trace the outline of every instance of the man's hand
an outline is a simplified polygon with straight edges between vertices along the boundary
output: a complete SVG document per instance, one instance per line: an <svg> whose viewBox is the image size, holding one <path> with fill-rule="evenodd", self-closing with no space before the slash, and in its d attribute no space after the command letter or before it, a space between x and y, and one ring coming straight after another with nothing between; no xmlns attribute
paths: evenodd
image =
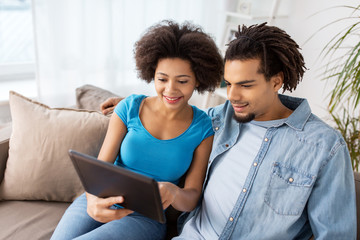
<svg viewBox="0 0 360 240"><path fill-rule="evenodd" d="M128 209L111 209L109 208L115 204L124 202L124 198L120 196L120 197L98 198L98 197L88 193L86 193L87 201L87 212L91 218L92 217L95 220L99 222L106 223L115 220L120 219L134 212Z"/></svg>
<svg viewBox="0 0 360 240"><path fill-rule="evenodd" d="M112 97L107 99L100 105L100 108L103 114L106 115L114 110L115 106L124 98L116 97Z"/></svg>

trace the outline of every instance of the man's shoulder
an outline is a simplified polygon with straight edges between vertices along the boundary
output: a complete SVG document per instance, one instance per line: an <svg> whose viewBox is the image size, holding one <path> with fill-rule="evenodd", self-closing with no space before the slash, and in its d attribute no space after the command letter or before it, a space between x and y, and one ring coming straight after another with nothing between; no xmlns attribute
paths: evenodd
<svg viewBox="0 0 360 240"><path fill-rule="evenodd" d="M311 114L307 123L305 126L305 130L308 131L315 131L324 132L332 136L339 136L339 132L328 124L328 123L325 122L320 118L314 114Z"/></svg>
<svg viewBox="0 0 360 240"><path fill-rule="evenodd" d="M344 140L339 132L313 113L312 112L308 103L306 99L300 98L284 95L278 95L283 104L294 111L293 113L289 118L288 125L296 131L298 136L301 141L321 146L333 146L337 144L344 144Z"/></svg>
<svg viewBox="0 0 360 240"><path fill-rule="evenodd" d="M298 136L302 138L304 139L302 140L309 142L309 143L313 143L319 146L327 146L331 148L336 145L341 145L346 144L340 132L332 127L317 116L313 114L311 114L302 131L298 132Z"/></svg>
<svg viewBox="0 0 360 240"><path fill-rule="evenodd" d="M211 119L212 118L222 118L227 115L229 111L233 111L231 104L229 100L228 99L225 103L217 106L206 109L205 111Z"/></svg>

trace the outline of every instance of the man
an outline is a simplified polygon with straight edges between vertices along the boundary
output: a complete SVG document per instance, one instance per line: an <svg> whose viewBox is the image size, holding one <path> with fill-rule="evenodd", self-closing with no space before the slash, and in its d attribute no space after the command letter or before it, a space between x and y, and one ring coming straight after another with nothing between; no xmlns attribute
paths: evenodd
<svg viewBox="0 0 360 240"><path fill-rule="evenodd" d="M200 205L187 217L180 235L174 239L304 239L309 239L312 235L317 239L356 239L356 213L354 181L350 158L346 145L341 135L312 114L307 100L278 94L281 87L285 90L293 91L303 76L305 65L297 44L282 29L264 24L242 27L236 34L236 39L229 43L225 56L224 80L227 85L228 100L225 104L206 110L211 119L215 133L212 152L209 162L207 177L205 181L203 198Z"/></svg>

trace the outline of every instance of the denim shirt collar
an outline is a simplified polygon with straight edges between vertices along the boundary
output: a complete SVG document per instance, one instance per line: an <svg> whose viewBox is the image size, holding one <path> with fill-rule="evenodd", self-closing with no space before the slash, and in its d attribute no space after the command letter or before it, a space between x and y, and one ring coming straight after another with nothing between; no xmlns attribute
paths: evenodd
<svg viewBox="0 0 360 240"><path fill-rule="evenodd" d="M212 117L212 122L213 128L216 134L214 140L213 149L210 156L209 163L209 167L215 158L220 154L224 152L235 144L240 133L240 129L242 124L236 121L233 117L234 111L231 104L228 99L224 104L216 108L215 112L211 112L215 109L208 110L208 114ZM311 110L309 105L306 99L298 98L279 94L279 98L282 103L294 112L288 117L286 121L274 127L277 128L285 124L291 128L297 131L303 131L306 124L311 115Z"/></svg>
<svg viewBox="0 0 360 240"><path fill-rule="evenodd" d="M282 103L287 107L292 110L293 110L293 112L288 118L285 122L288 126L294 129L299 131L303 130L304 127L307 121L311 115L311 109L306 99L293 97L288 96L279 94L279 98Z"/></svg>

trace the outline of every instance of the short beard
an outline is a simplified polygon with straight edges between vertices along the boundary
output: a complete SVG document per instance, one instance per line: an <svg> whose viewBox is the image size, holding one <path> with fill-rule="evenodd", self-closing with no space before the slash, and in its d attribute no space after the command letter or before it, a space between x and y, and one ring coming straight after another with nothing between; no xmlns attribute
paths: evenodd
<svg viewBox="0 0 360 240"><path fill-rule="evenodd" d="M253 113L251 113L243 117L236 116L234 112L233 118L238 122L241 123L246 123L251 121L254 120L255 116L255 114Z"/></svg>

